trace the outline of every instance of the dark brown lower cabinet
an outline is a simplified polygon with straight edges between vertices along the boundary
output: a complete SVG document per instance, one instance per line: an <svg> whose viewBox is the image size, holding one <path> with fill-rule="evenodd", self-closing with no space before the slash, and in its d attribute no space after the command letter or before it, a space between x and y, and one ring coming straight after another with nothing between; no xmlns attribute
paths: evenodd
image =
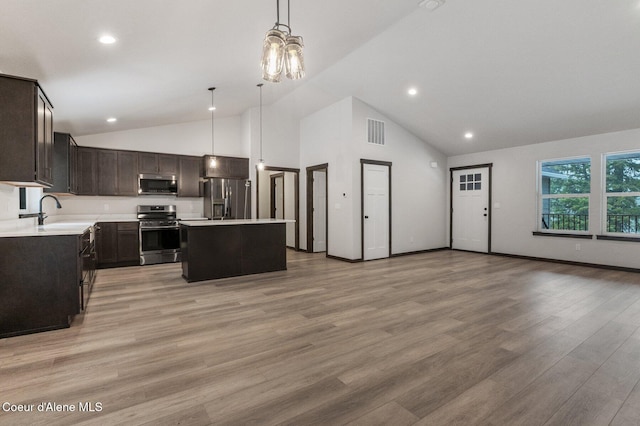
<svg viewBox="0 0 640 426"><path fill-rule="evenodd" d="M61 235L56 236L0 237L0 269L2 276L0 283L0 338L69 327L74 316L80 311L81 283L82 278L81 235Z"/></svg>
<svg viewBox="0 0 640 426"><path fill-rule="evenodd" d="M139 240L139 224L136 220L135 222L99 222L96 227L96 246L97 268L104 268L140 265Z"/></svg>
<svg viewBox="0 0 640 426"><path fill-rule="evenodd" d="M139 231L139 222L119 222L117 225L117 262L121 265L140 265Z"/></svg>
<svg viewBox="0 0 640 426"><path fill-rule="evenodd" d="M276 271L286 270L286 223L256 223L252 224L190 226L182 224L180 228L181 252L183 277L190 282Z"/></svg>

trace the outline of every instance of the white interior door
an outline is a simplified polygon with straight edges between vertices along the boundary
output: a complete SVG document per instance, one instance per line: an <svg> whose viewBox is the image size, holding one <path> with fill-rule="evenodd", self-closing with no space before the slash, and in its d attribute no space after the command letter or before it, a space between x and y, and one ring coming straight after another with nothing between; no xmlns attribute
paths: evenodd
<svg viewBox="0 0 640 426"><path fill-rule="evenodd" d="M327 196L326 187L326 170L317 170L313 172L313 252L322 252L326 251L326 200Z"/></svg>
<svg viewBox="0 0 640 426"><path fill-rule="evenodd" d="M363 165L364 212L363 210L364 224L364 232L363 237L364 247L363 260L369 260L389 257L389 243L390 239L389 218L389 166L384 165L366 164Z"/></svg>
<svg viewBox="0 0 640 426"><path fill-rule="evenodd" d="M452 195L452 249L482 252L489 252L489 230L489 168L478 168L477 169L453 170Z"/></svg>

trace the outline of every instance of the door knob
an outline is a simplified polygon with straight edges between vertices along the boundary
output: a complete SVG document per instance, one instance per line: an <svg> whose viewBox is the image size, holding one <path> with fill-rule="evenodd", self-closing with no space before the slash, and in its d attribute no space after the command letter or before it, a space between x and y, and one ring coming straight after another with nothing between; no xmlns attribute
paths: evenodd
<svg viewBox="0 0 640 426"><path fill-rule="evenodd" d="M367 215L365 215L364 218L367 219L370 217Z"/></svg>

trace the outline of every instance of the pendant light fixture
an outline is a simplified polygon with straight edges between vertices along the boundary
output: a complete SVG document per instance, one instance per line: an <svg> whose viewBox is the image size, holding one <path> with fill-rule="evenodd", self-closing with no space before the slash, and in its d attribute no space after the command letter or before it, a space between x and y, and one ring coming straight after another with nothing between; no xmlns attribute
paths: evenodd
<svg viewBox="0 0 640 426"><path fill-rule="evenodd" d="M280 82L283 69L287 78L295 80L303 78L305 74L303 54L302 50L303 46L303 39L299 36L295 36L291 34L290 18L290 0L287 0L287 25L280 23L280 11L279 0L277 0L277 19L273 28L266 33L263 45L263 51L261 65L263 79L272 82Z"/></svg>
<svg viewBox="0 0 640 426"><path fill-rule="evenodd" d="M214 114L215 110L214 95L215 87L211 87L207 90L211 91L211 104L210 108L211 114L211 156L209 162L209 167L214 169L217 165L217 161L214 152Z"/></svg>
<svg viewBox="0 0 640 426"><path fill-rule="evenodd" d="M263 84L261 83L257 85L260 92L260 104L259 113L260 135L260 158L257 166L258 170L264 170L265 164L263 157L263 127L262 123L263 123L262 117L263 103L262 90Z"/></svg>

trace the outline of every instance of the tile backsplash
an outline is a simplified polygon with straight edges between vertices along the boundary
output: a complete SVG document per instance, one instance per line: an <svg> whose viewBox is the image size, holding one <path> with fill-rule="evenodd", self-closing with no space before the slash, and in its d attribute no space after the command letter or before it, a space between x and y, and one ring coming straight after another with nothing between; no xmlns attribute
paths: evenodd
<svg viewBox="0 0 640 426"><path fill-rule="evenodd" d="M176 204L179 216L187 217L201 217L203 212L203 198L182 198L169 196L165 197L106 197L84 196L68 196L62 195L58 197L62 205L62 209L56 209L54 200L45 199L43 203L43 209L49 216L64 215L84 215L135 214L137 204ZM40 198L43 193L41 188L27 188L27 207L24 211L19 209L19 188L0 183L0 221L17 220L20 213L34 213L38 211Z"/></svg>

